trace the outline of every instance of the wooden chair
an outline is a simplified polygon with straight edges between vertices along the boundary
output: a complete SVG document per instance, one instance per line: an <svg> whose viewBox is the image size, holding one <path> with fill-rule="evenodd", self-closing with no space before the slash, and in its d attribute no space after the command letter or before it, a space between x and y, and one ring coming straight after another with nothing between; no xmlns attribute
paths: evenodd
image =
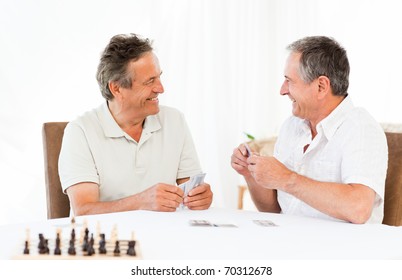
<svg viewBox="0 0 402 280"><path fill-rule="evenodd" d="M388 154L388 167L385 185L384 212L383 224L395 226L402 226L402 132L386 132L389 153Z"/></svg>
<svg viewBox="0 0 402 280"><path fill-rule="evenodd" d="M48 122L43 124L42 130L43 144L44 157L46 190L47 212L47 218L50 219L68 217L70 213L70 205L68 197L62 190L58 170L58 160L65 128L68 122Z"/></svg>

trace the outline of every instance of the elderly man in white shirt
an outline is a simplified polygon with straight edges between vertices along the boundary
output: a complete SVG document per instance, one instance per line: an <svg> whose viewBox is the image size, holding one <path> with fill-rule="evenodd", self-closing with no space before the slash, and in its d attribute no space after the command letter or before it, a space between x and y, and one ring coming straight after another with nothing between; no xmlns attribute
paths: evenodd
<svg viewBox="0 0 402 280"><path fill-rule="evenodd" d="M283 124L276 143L273 157L265 157L254 154L249 156L243 144L234 150L231 160L232 167L246 179L253 200L259 210L271 212L310 216L357 223L382 223L384 190L388 158L388 150L385 134L381 127L365 109L354 107L347 92L350 67L345 50L332 38L321 36L314 36L301 39L288 46L290 52L285 67L285 78L279 94L289 97L292 103L292 116Z"/></svg>

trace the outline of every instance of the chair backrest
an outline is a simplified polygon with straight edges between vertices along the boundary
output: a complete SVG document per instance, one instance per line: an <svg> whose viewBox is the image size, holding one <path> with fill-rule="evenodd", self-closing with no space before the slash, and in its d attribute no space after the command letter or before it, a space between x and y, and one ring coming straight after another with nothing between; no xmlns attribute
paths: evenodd
<svg viewBox="0 0 402 280"><path fill-rule="evenodd" d="M247 142L249 146L252 151L264 156L273 156L274 147L277 137L275 136L271 136L273 137L255 140ZM257 210L251 199L249 194L247 185L238 185L238 204L236 208L246 210Z"/></svg>
<svg viewBox="0 0 402 280"><path fill-rule="evenodd" d="M385 185L384 211L384 215L383 224L395 226L402 226L402 132L389 132L385 131L388 145L388 167Z"/></svg>
<svg viewBox="0 0 402 280"><path fill-rule="evenodd" d="M48 219L68 217L70 213L70 205L68 197L62 190L58 170L58 160L65 128L68 122L48 122L43 124L42 131L44 156L45 170L46 196L47 204L47 215Z"/></svg>

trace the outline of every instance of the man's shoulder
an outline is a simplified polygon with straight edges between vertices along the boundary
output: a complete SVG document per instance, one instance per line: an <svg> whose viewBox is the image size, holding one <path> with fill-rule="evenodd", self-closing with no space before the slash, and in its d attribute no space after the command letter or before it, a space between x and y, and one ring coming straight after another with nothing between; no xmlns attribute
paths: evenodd
<svg viewBox="0 0 402 280"><path fill-rule="evenodd" d="M344 124L349 130L354 131L365 130L370 129L371 131L375 131L383 133L383 129L382 129L380 124L365 108L361 107L354 107L346 116L344 123Z"/></svg>
<svg viewBox="0 0 402 280"><path fill-rule="evenodd" d="M68 126L77 126L82 128L86 127L90 127L97 123L99 123L99 119L98 116L101 112L103 108L104 104L102 104L102 105L82 113L83 114L78 115L76 118L69 122Z"/></svg>

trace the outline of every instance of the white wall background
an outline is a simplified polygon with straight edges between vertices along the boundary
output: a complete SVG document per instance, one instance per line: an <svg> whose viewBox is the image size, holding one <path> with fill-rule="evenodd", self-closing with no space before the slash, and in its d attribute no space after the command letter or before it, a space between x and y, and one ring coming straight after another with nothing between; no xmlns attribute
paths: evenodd
<svg viewBox="0 0 402 280"><path fill-rule="evenodd" d="M309 35L325 35L334 37L347 49L351 65L350 93L356 105L366 107L379 122L402 122L401 104L402 48L402 2L398 0L364 1L339 0L335 1L313 0L117 0L110 1L53 0L0 0L0 189L0 224L46 219L46 209L41 128L43 121L67 121L103 102L96 83L95 74L100 53L112 35L133 32L153 39L162 66L165 93L160 99L161 104L173 106L184 112L192 131L203 167L215 193L214 206L236 208L237 186L243 180L230 168L230 156L234 147L244 140L242 132L246 131L259 138L277 134L281 123L290 113L290 101L278 95L282 80L286 45L301 37Z"/></svg>

